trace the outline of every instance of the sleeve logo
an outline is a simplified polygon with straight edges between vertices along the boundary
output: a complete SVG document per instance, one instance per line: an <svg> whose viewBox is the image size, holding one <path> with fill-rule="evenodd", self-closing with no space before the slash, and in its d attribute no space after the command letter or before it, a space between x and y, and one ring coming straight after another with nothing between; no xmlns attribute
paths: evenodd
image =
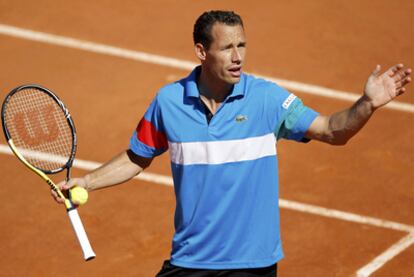
<svg viewBox="0 0 414 277"><path fill-rule="evenodd" d="M290 94L283 103L282 106L284 109L288 109L289 107L296 98L297 98L296 95L292 94Z"/></svg>

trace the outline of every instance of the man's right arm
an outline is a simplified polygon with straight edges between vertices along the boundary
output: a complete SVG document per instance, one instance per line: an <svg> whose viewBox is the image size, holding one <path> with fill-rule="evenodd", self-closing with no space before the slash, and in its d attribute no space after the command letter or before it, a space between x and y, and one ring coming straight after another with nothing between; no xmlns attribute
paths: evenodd
<svg viewBox="0 0 414 277"><path fill-rule="evenodd" d="M77 186L83 187L89 191L95 190L123 183L129 180L141 172L152 163L152 158L147 158L136 155L130 149L122 152L106 163L81 178L75 178L71 179L67 182L62 182L57 185L64 191L67 190L76 185ZM58 197L56 193L52 190L51 192L56 201L60 203L64 203L62 199Z"/></svg>

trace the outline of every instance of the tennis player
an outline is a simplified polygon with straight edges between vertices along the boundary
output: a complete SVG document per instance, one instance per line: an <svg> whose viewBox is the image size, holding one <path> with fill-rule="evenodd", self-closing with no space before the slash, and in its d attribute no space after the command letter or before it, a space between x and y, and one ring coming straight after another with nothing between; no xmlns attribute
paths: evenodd
<svg viewBox="0 0 414 277"><path fill-rule="evenodd" d="M305 106L299 98L274 83L243 73L247 45L242 19L235 12L211 11L202 14L195 23L193 36L196 56L201 62L187 77L161 88L153 100L130 139L130 147L102 166L83 177L59 185L66 190L76 184L90 191L125 182L138 174L150 165L153 158L169 150L176 198L175 229L170 260L165 261L157 276L277 276L277 263L283 256L279 227L278 186L276 143L279 138L305 142L313 139L334 145L343 145L361 129L376 110L405 92L405 85L410 82L410 70L398 64L381 74L378 65L367 80L363 95L349 108L326 117ZM56 201L62 201L54 194Z"/></svg>

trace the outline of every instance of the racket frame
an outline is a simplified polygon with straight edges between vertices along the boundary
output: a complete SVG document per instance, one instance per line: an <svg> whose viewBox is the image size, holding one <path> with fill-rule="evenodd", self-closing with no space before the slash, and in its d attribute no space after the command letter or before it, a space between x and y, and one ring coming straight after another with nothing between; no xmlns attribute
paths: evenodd
<svg viewBox="0 0 414 277"><path fill-rule="evenodd" d="M60 99L53 93L49 90L41 86L32 84L18 86L10 92L6 97L3 103L1 113L2 125L5 136L10 148L16 157L29 169L39 176L49 185L51 189L57 193L60 198L64 200L67 213L84 255L84 259L88 261L92 259L96 256L91 246L82 223L75 205L73 204L71 200L67 198L59 188L46 174L54 174L67 169L66 180L69 180L70 176L70 170L74 160L77 145L76 132L72 118L68 110ZM60 107L64 113L70 127L73 141L70 158L69 158L65 165L60 168L49 170L42 170L29 163L17 149L10 134L5 122L6 107L9 101L14 94L25 89L34 89L41 90L52 98Z"/></svg>
<svg viewBox="0 0 414 277"><path fill-rule="evenodd" d="M71 130L72 140L73 141L72 145L71 154L68 160L65 165L59 168L48 170L43 169L32 166L47 174L55 174L60 172L66 169L68 170L67 175L68 180L70 176L70 169L73 163L75 156L77 148L77 143L76 130L71 116L68 110L62 101L52 92L46 88L39 85L33 84L25 84L27 85L22 85L15 88L7 95L3 103L1 113L2 125L6 141L10 141L11 137L10 133L6 125L6 121L5 117L6 109L8 103L13 95L22 90L29 89L34 89L39 90L45 93L53 99L57 103L64 113L66 119Z"/></svg>

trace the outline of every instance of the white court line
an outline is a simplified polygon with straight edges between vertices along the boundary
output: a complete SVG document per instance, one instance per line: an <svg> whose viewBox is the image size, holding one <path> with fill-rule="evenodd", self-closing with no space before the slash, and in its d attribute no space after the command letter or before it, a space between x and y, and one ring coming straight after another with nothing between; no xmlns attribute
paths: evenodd
<svg viewBox="0 0 414 277"><path fill-rule="evenodd" d="M356 276L359 277L367 277L380 268L386 263L409 247L414 244L414 233L412 232L394 244L380 255L375 258L369 263L357 271Z"/></svg>
<svg viewBox="0 0 414 277"><path fill-rule="evenodd" d="M341 211L308 204L301 203L289 200L280 199L279 203L281 207L298 211L317 215L326 217L339 219L345 221L347 221L361 224L390 229L398 231L409 232L414 232L414 226L403 224L385 220L375 218Z"/></svg>
<svg viewBox="0 0 414 277"><path fill-rule="evenodd" d="M197 64L193 62L157 55L112 46L98 43L61 36L20 28L8 25L0 24L0 34L24 39L34 41L56 45L107 55L133 60L185 70L192 70ZM275 82L289 90L331 98L354 102L360 97L360 94L349 92L336 90L314 85L288 80L255 74L257 76ZM394 101L384 106L387 108L407 112L414 113L414 105L407 103Z"/></svg>

